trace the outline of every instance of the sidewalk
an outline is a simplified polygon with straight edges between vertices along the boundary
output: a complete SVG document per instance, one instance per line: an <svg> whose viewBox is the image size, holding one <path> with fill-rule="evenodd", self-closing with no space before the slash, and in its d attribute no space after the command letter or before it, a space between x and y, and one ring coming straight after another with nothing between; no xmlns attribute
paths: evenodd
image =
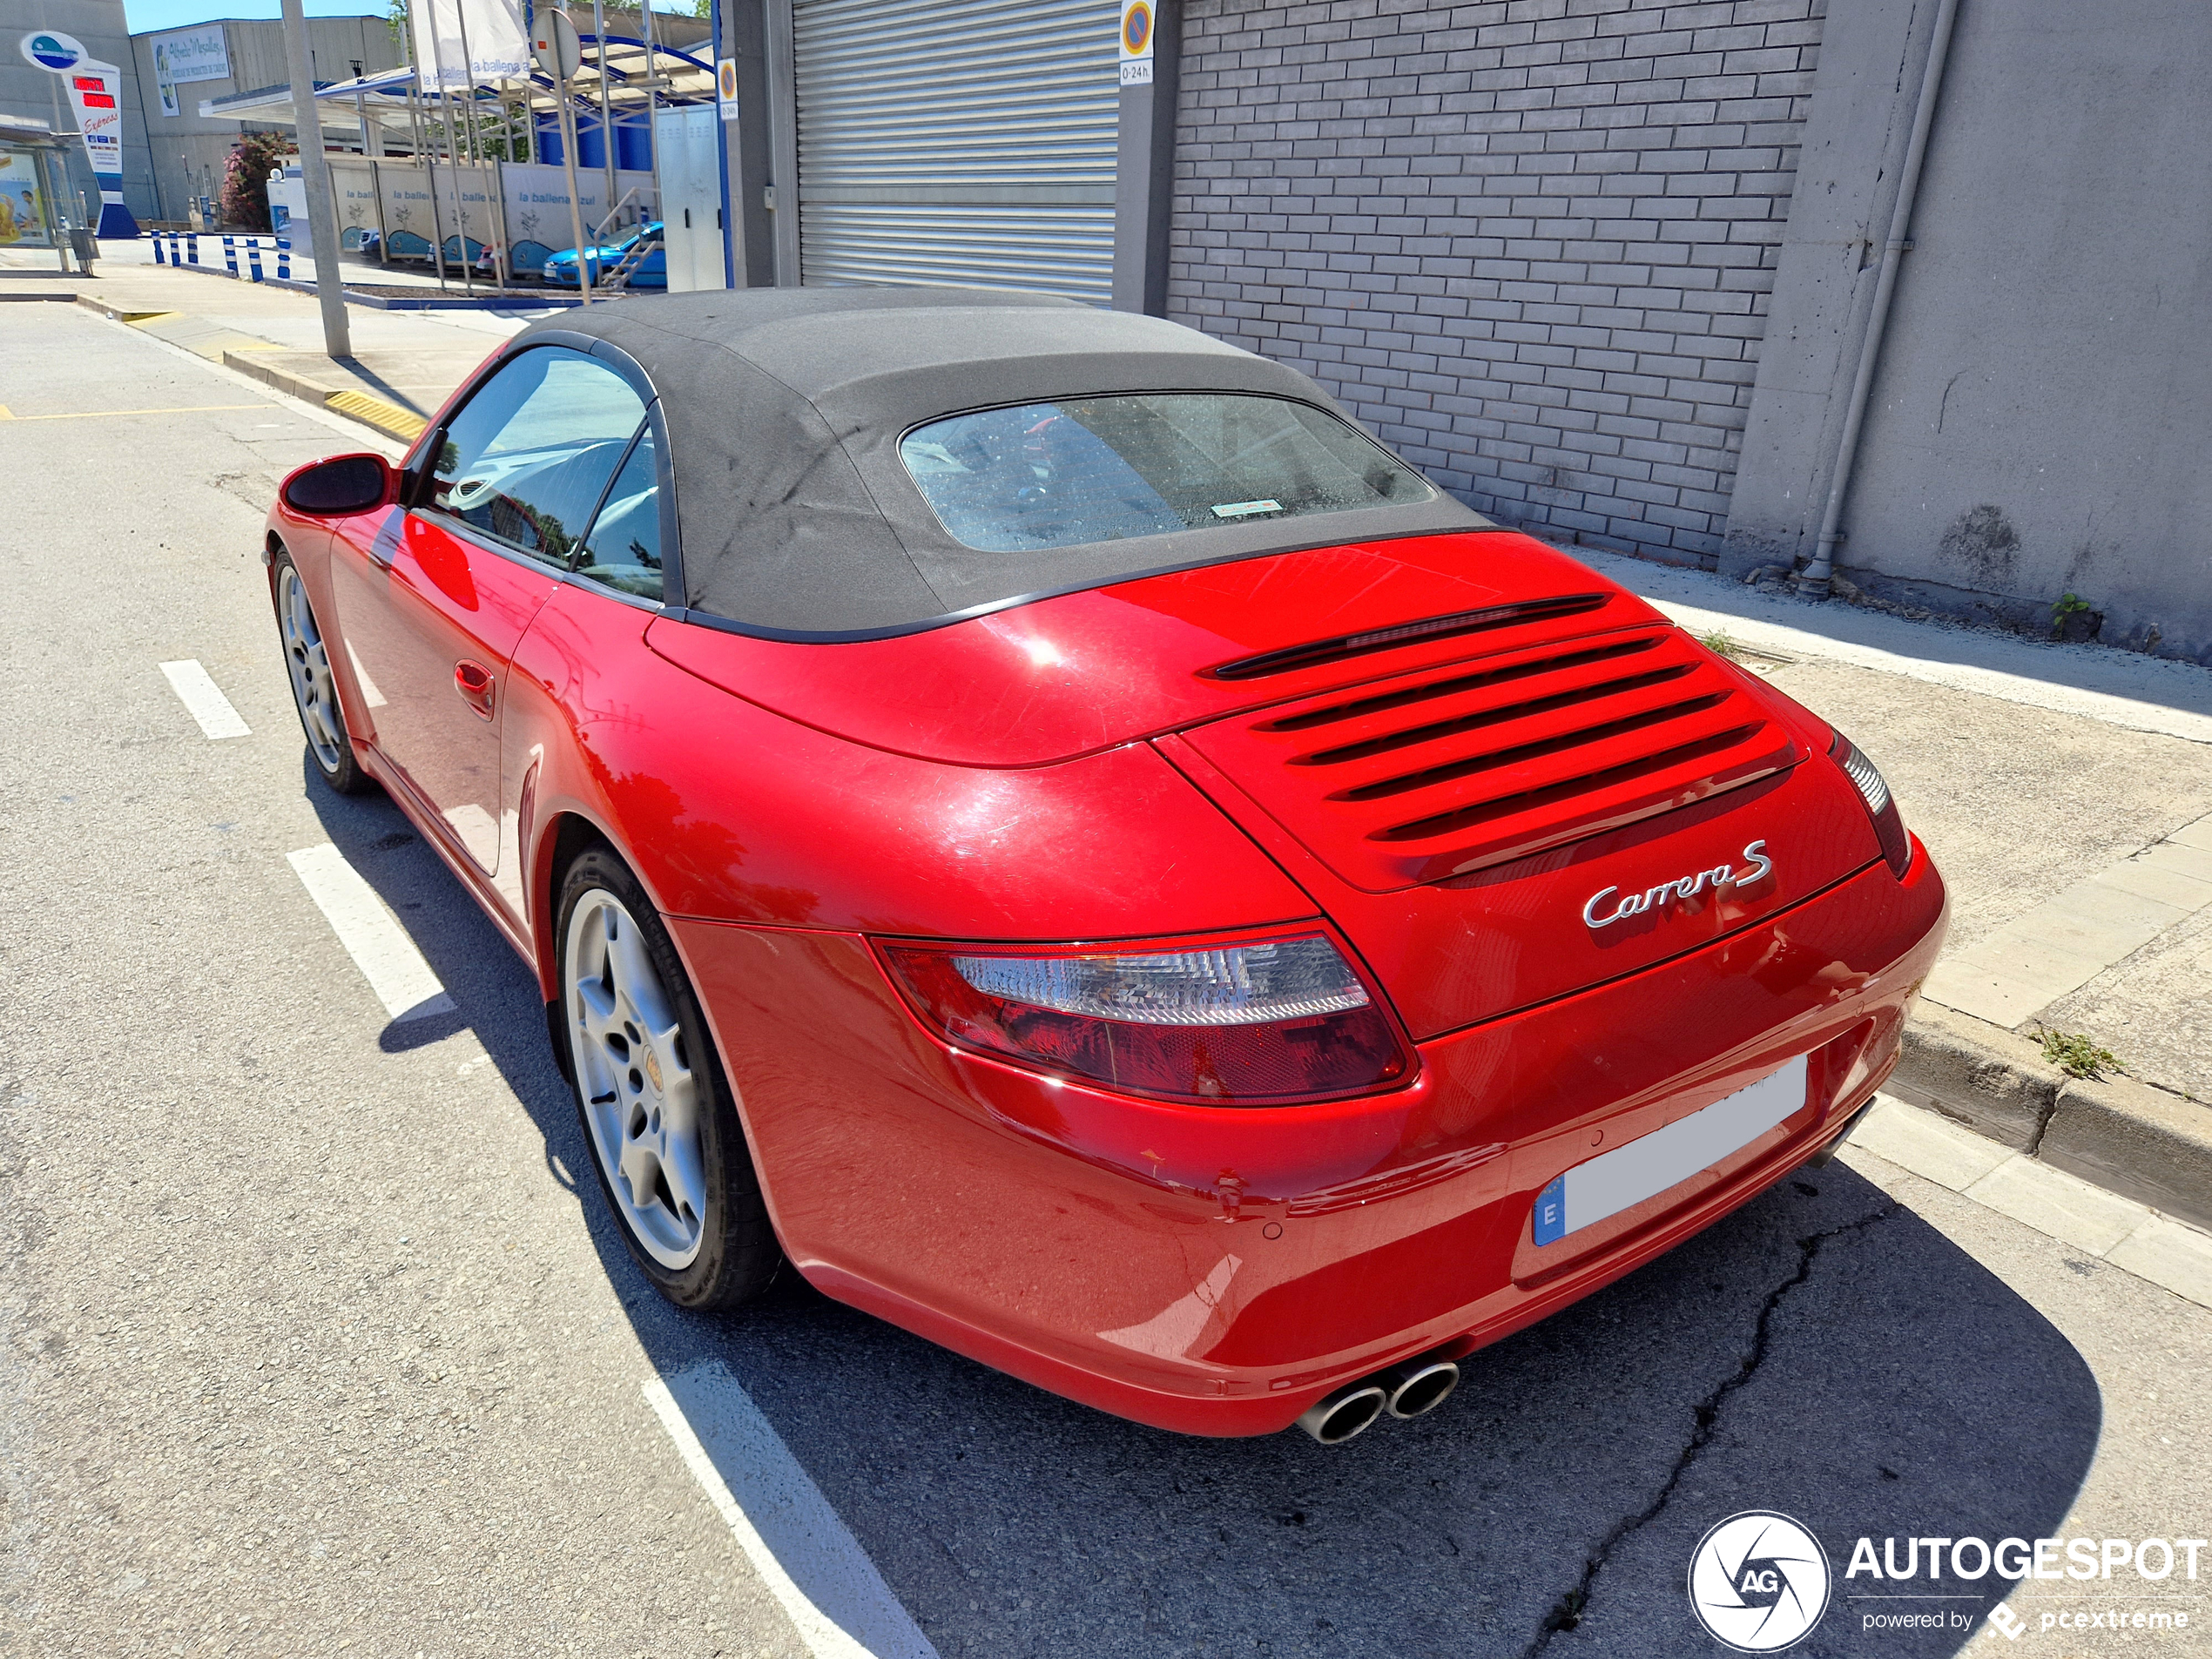
<svg viewBox="0 0 2212 1659"><path fill-rule="evenodd" d="M1747 664L1848 732L1882 767L1905 816L1945 873L1953 904L1947 948L1927 985L1892 1091L2036 1158L2199 1225L2212 1226L2212 670L2091 645L2060 645L1762 592L1705 575L1575 548L1565 550L1646 597L1700 635L1723 635ZM405 442L482 356L543 310L395 313L349 307L356 357L341 365L325 358L314 297L132 260L104 260L98 279L67 278L0 252L0 291L75 295L114 317ZM2043 1029L2079 1036L2117 1057L2094 1076L2072 1076L2044 1058Z"/></svg>
<svg viewBox="0 0 2212 1659"><path fill-rule="evenodd" d="M409 443L446 397L500 342L553 309L521 294L511 309L390 313L353 305L347 308L354 357L340 363L325 355L319 305L314 294L152 264L151 243L107 245L117 253L100 260L94 276L63 275L25 250L0 253L0 293L72 299L171 343L347 417L394 441Z"/></svg>
<svg viewBox="0 0 2212 1659"><path fill-rule="evenodd" d="M2043 1161L2202 1227L2212 1223L2212 669L2088 645L2061 645L1762 593L1714 577L1569 549L1702 635L1724 634L1747 664L1841 728L1881 766L1906 819L1946 874L1953 907L1946 953L1925 988L1892 1091ZM2042 1032L2077 1036L2117 1057L2090 1077L2072 1075L2046 1058Z"/></svg>

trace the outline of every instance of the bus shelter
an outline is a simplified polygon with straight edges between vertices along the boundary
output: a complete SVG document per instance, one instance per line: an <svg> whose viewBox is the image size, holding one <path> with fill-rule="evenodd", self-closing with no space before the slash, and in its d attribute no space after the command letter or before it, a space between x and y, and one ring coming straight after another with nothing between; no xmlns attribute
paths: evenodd
<svg viewBox="0 0 2212 1659"><path fill-rule="evenodd" d="M68 273L70 241L60 208L64 150L70 141L42 122L0 113L0 247L56 250L60 270Z"/></svg>

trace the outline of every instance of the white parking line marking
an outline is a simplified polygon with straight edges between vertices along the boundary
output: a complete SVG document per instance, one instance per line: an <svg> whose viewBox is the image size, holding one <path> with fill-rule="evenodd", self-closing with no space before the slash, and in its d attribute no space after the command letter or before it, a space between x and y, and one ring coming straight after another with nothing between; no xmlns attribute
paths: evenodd
<svg viewBox="0 0 2212 1659"><path fill-rule="evenodd" d="M289 853L288 860L394 1022L414 1020L454 1009L455 1005L401 925L334 845L327 843Z"/></svg>
<svg viewBox="0 0 2212 1659"><path fill-rule="evenodd" d="M719 1362L707 1362L640 1386L650 1405L759 1577L779 1601L815 1659L937 1659L936 1650L901 1605L840 1517L738 1383Z"/></svg>
<svg viewBox="0 0 2212 1659"><path fill-rule="evenodd" d="M251 736L251 730L198 660L190 659L158 664L175 692L210 740Z"/></svg>

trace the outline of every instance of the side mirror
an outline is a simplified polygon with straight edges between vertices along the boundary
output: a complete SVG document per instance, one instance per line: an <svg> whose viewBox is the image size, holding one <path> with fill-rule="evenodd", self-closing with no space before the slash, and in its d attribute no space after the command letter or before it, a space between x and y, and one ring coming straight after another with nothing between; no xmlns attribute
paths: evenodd
<svg viewBox="0 0 2212 1659"><path fill-rule="evenodd" d="M293 511L311 516L338 517L369 511L394 500L397 475L383 457L369 452L339 456L300 469L284 482L280 492L283 503Z"/></svg>

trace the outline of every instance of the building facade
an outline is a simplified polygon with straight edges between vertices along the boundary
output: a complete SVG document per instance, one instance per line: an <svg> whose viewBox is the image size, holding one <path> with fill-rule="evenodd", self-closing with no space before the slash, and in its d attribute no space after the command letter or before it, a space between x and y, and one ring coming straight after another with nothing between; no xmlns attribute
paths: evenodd
<svg viewBox="0 0 2212 1659"><path fill-rule="evenodd" d="M1110 0L945 0L921 30L900 0L721 0L718 37L743 95L724 107L732 270L740 283L931 280L1035 287L1166 315L1306 370L1387 440L1480 511L1548 538L1745 576L1806 566L1825 548L1847 595L2042 634L2072 613L2119 646L2212 662L2212 469L2202 465L2212 374L2212 16L2188 0L1861 1L1834 10L1824 0L1163 1L1148 10L1154 61L1116 83L1128 5ZM1928 132L1907 234L1885 252L1922 105ZM1874 312L1885 257L1896 266L1893 305Z"/></svg>
<svg viewBox="0 0 2212 1659"><path fill-rule="evenodd" d="M59 77L33 64L18 49L20 40L37 30L52 30L76 38L92 59L115 65L121 72L123 190L125 206L139 219L156 217L152 176L145 123L134 81L135 62L122 0L0 0L0 112L45 123L58 133L71 134L77 131ZM64 212L77 224L96 223L101 189L79 144L69 149L59 185Z"/></svg>
<svg viewBox="0 0 2212 1659"><path fill-rule="evenodd" d="M290 84L283 28L280 21L219 18L185 28L137 35L131 41L139 114L145 134L156 219L182 222L192 197L219 192L229 152L242 133L262 125L199 113L201 102ZM314 78L320 84L395 68L405 62L405 51L382 15L307 19Z"/></svg>
<svg viewBox="0 0 2212 1659"><path fill-rule="evenodd" d="M1116 84L1117 38L1130 9L1111 0L945 0L921 33L899 0L720 0L718 37L743 95L724 107L732 270L738 282L937 280L1035 287L1164 314L1305 369L1438 481L1487 514L1550 539L1743 575L1806 566L1822 550L1862 601L2047 634L2063 604L2115 645L2212 662L2212 469L2202 465L2212 353L2212 16L2188 0L1693 0L1163 1L1148 10L1155 59ZM1908 235L1885 254L1916 115L1930 116ZM1874 314L1884 258L1896 266L1893 305Z"/></svg>
<svg viewBox="0 0 2212 1659"><path fill-rule="evenodd" d="M1387 440L1480 511L1554 538L1684 562L1711 562L1720 549L1819 50L1817 0L1723 0L1700 5L1281 6L1262 10L1204 0L1185 8L1168 314L1312 373Z"/></svg>

